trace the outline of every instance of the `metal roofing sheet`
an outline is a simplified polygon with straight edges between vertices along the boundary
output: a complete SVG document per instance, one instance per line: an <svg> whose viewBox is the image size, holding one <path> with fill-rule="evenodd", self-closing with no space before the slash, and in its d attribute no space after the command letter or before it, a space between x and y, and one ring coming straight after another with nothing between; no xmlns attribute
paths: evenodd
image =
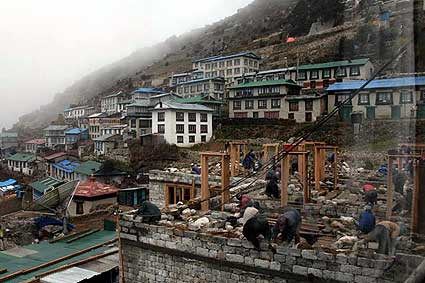
<svg viewBox="0 0 425 283"><path fill-rule="evenodd" d="M26 154L18 153L16 154L11 156L7 158L7 160L16 161L20 161L24 162L33 161L36 159L36 156L32 154Z"/></svg>
<svg viewBox="0 0 425 283"><path fill-rule="evenodd" d="M14 185L18 182L14 179L8 179L8 180L1 182L0 183L0 187L4 187Z"/></svg>
<svg viewBox="0 0 425 283"><path fill-rule="evenodd" d="M393 88L402 87L410 87L422 85L425 85L425 75L420 77L404 77L388 79L384 79L374 80L369 83L365 88L366 89ZM367 82L364 80L360 80L356 81L351 81L336 83L330 86L326 91L334 91L353 90L358 89Z"/></svg>
<svg viewBox="0 0 425 283"><path fill-rule="evenodd" d="M85 162L82 162L80 166L75 168L74 171L85 175L90 175L95 173L99 170L102 165L101 163L93 161L89 161Z"/></svg>
<svg viewBox="0 0 425 283"><path fill-rule="evenodd" d="M322 63L314 64L302 65L298 67L298 70L305 70L318 69L331 68L335 68L343 66L351 66L362 65L366 64L369 60L368 58L364 58L362 59L356 59L350 60L338 61Z"/></svg>
<svg viewBox="0 0 425 283"><path fill-rule="evenodd" d="M155 93L159 94L160 93L165 93L161 90L163 89L155 88L139 88L135 90L130 94L141 93Z"/></svg>
<svg viewBox="0 0 425 283"><path fill-rule="evenodd" d="M88 130L89 129L74 128L66 131L65 130L65 134L70 134L68 135L75 134L80 134L84 132L87 132Z"/></svg>
<svg viewBox="0 0 425 283"><path fill-rule="evenodd" d="M153 110L157 110L157 111L169 109L179 110L196 111L204 111L213 112L214 110L205 106L197 104L186 104L167 102L161 102L163 103L158 103ZM159 106L162 104L162 107Z"/></svg>
<svg viewBox="0 0 425 283"><path fill-rule="evenodd" d="M41 279L41 283L77 283L86 279L89 279L100 274L100 273L85 269L77 267L72 267L61 272L52 274L45 277Z"/></svg>
<svg viewBox="0 0 425 283"><path fill-rule="evenodd" d="M74 169L79 166L80 166L80 163L67 160L64 160L57 163L53 164L53 167L65 172L70 173L74 172Z"/></svg>
<svg viewBox="0 0 425 283"><path fill-rule="evenodd" d="M207 81L211 81L209 80L215 81L219 81L224 83L224 78L218 77L214 77L216 78L205 78L193 80L188 81L177 84L176 86L184 85L189 84L197 83Z"/></svg>

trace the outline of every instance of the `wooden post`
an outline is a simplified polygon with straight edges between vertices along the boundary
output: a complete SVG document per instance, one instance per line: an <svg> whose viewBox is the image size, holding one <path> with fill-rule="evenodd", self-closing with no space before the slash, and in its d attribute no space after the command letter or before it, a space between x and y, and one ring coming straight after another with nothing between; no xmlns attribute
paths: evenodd
<svg viewBox="0 0 425 283"><path fill-rule="evenodd" d="M314 150L314 175L315 185L315 189L317 192L320 188L320 159L318 146L317 148L315 145Z"/></svg>
<svg viewBox="0 0 425 283"><path fill-rule="evenodd" d="M322 180L324 179L326 175L325 176L326 159L326 150L322 148L320 150L320 180Z"/></svg>
<svg viewBox="0 0 425 283"><path fill-rule="evenodd" d="M230 182L229 171L229 157L230 156L226 155L222 157L222 168L221 177L222 197L222 204L221 208L223 212L224 210L224 206L225 204L230 202L230 195L229 186Z"/></svg>
<svg viewBox="0 0 425 283"><path fill-rule="evenodd" d="M208 163L208 157L205 155L201 155L201 202L202 200L201 206L201 210L206 213L209 209L209 199L210 195L209 186L208 180L209 182Z"/></svg>
<svg viewBox="0 0 425 283"><path fill-rule="evenodd" d="M414 168L414 189L412 201L412 219L411 228L413 233L418 233L418 221L419 197L419 182L420 184L419 173L420 169L419 165L419 161L415 161Z"/></svg>
<svg viewBox="0 0 425 283"><path fill-rule="evenodd" d="M302 167L303 173L302 182L303 190L303 194L304 198L303 199L303 203L305 204L310 202L310 192L307 177L308 165L307 167L308 161L308 157L307 153L302 156L303 163Z"/></svg>
<svg viewBox="0 0 425 283"><path fill-rule="evenodd" d="M231 160L230 164L231 172L231 176L234 177L235 175L236 160L235 157L235 148L234 148L235 146L232 142L230 145L230 156Z"/></svg>
<svg viewBox="0 0 425 283"><path fill-rule="evenodd" d="M281 207L286 207L288 203L288 190L289 170L289 155L286 155L281 161Z"/></svg>
<svg viewBox="0 0 425 283"><path fill-rule="evenodd" d="M389 158L388 165L388 171L387 190L387 207L386 216L388 220L390 218L392 214L393 202L393 195L392 176L392 170L393 160L390 156Z"/></svg>
<svg viewBox="0 0 425 283"><path fill-rule="evenodd" d="M337 148L335 148L334 153L334 162L333 167L334 183L334 190L338 189L337 188L338 180L338 163Z"/></svg>

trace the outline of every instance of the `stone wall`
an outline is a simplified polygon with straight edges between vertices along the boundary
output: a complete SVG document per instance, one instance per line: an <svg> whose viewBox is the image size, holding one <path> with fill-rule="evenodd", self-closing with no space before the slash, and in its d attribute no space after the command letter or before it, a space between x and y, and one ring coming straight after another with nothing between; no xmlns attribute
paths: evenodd
<svg viewBox="0 0 425 283"><path fill-rule="evenodd" d="M124 268L124 277L126 282L251 282L255 283L284 282L363 282L367 283L378 282L386 283L403 281L424 258L419 257L406 263L406 255L398 255L396 262L384 256L376 255L372 258L340 254L327 253L323 251L309 250L301 250L280 246L274 254L264 242L261 251L255 250L250 241L182 230L175 227L155 226L143 224L137 221L129 221L130 217L123 215L120 220Z"/></svg>

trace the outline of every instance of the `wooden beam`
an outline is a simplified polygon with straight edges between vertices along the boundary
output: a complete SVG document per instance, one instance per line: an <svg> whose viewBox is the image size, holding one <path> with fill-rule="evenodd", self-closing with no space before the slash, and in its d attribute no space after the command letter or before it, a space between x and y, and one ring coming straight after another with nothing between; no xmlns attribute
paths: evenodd
<svg viewBox="0 0 425 283"><path fill-rule="evenodd" d="M78 240L95 233L100 231L100 229L94 229L92 230L91 230L87 232L77 236L77 237L67 240L66 243L68 243L68 244Z"/></svg>
<svg viewBox="0 0 425 283"><path fill-rule="evenodd" d="M290 173L289 168L289 155L286 155L281 161L281 207L286 207L288 204L288 182Z"/></svg>
<svg viewBox="0 0 425 283"><path fill-rule="evenodd" d="M79 232L75 232L70 234L59 237L49 240L49 243L55 243L59 241L61 241L67 239L73 238L77 236L85 233L91 230L90 227L89 229L85 229Z"/></svg>
<svg viewBox="0 0 425 283"><path fill-rule="evenodd" d="M310 190L308 182L308 155L304 155L302 161L303 174L302 178L303 194L303 204L310 203L311 199L310 198Z"/></svg>
<svg viewBox="0 0 425 283"><path fill-rule="evenodd" d="M421 158L421 155L413 154L396 154L392 155L394 154L390 154L389 153L388 158L392 159L403 158Z"/></svg>
<svg viewBox="0 0 425 283"><path fill-rule="evenodd" d="M228 156L223 156L222 161L221 168L222 166L221 179L221 184L222 204L221 208L223 212L224 210L224 206L225 204L230 202L230 193L229 188L230 182L229 171L229 167L230 157Z"/></svg>
<svg viewBox="0 0 425 283"><path fill-rule="evenodd" d="M231 176L234 177L235 175L236 160L235 155L236 155L235 152L235 145L231 144L230 145L230 156L231 160L230 165L231 172Z"/></svg>
<svg viewBox="0 0 425 283"><path fill-rule="evenodd" d="M320 190L320 164L319 149L316 147L314 147L314 173L315 189L316 191Z"/></svg>
<svg viewBox="0 0 425 283"><path fill-rule="evenodd" d="M392 214L393 202L393 193L392 176L392 172L393 160L390 158L388 162L388 170L387 189L387 207L386 216L388 220L390 218Z"/></svg>
<svg viewBox="0 0 425 283"><path fill-rule="evenodd" d="M208 156L212 156L210 155L206 155L203 153L201 153L201 205L201 210L206 213L209 209L209 200L210 196L209 187L209 179Z"/></svg>

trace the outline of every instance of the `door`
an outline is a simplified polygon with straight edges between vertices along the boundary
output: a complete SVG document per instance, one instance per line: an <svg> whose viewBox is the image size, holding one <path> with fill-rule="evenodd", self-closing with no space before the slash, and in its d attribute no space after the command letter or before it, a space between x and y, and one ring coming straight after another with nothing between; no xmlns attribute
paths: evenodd
<svg viewBox="0 0 425 283"><path fill-rule="evenodd" d="M417 118L422 119L424 119L425 117L425 104L418 104L417 107Z"/></svg>
<svg viewBox="0 0 425 283"><path fill-rule="evenodd" d="M351 118L352 108L352 106L349 106L345 105L347 106L342 106L339 113L342 121L349 122Z"/></svg>
<svg viewBox="0 0 425 283"><path fill-rule="evenodd" d="M400 119L401 113L401 107L398 105L393 105L391 108L391 115L392 119Z"/></svg>
<svg viewBox="0 0 425 283"><path fill-rule="evenodd" d="M375 118L375 107L371 106L372 107L367 107L366 110L366 116L367 120L374 120Z"/></svg>

